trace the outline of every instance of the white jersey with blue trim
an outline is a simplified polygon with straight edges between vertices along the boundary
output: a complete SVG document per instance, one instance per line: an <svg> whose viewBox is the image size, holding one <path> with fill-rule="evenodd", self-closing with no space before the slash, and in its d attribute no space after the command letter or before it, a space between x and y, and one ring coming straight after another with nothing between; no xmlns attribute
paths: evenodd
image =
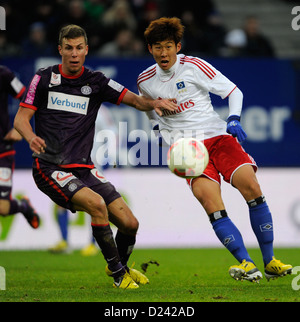
<svg viewBox="0 0 300 322"><path fill-rule="evenodd" d="M155 99L159 98L164 99L168 98L175 99L179 108L174 112L164 110L162 116L159 116L155 113L147 113L152 125L159 124L160 132L168 144L170 132L175 131L185 131L189 130L202 132L202 139L206 139L220 135L226 135L226 124L214 110L210 98L210 93L218 95L225 99L237 86L210 64L200 58L178 54L176 63L167 71L162 70L156 63L141 73L138 78L137 82L140 95Z"/></svg>

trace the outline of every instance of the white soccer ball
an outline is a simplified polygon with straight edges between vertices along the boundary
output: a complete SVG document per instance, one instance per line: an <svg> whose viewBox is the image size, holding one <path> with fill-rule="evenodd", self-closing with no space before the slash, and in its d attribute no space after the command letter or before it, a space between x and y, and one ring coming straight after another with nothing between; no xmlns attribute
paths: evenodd
<svg viewBox="0 0 300 322"><path fill-rule="evenodd" d="M170 170L176 175L182 178L194 178L200 176L204 171L208 163L209 159L209 155L207 150L204 144L200 141L196 139L192 138L181 138L174 143L170 148L168 152L167 159L167 163Z"/></svg>

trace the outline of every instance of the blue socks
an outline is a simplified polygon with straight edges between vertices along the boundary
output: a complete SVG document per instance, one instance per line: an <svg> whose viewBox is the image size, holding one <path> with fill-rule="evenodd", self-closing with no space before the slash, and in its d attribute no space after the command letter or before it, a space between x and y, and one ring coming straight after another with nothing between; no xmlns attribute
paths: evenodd
<svg viewBox="0 0 300 322"><path fill-rule="evenodd" d="M262 196L256 199L251 200L247 203L249 207L250 219L251 225L254 232L258 241L262 253L264 264L267 265L271 260L274 255L273 250L273 242L274 238L273 233L273 226L272 217L264 196Z"/></svg>
<svg viewBox="0 0 300 322"><path fill-rule="evenodd" d="M232 221L228 218L225 210L221 210L216 212L209 215L210 221L216 234L218 238L221 242L232 254L240 263L245 259L247 261L253 262L248 253L246 249L241 235L239 231Z"/></svg>
<svg viewBox="0 0 300 322"><path fill-rule="evenodd" d="M57 219L60 230L63 240L67 241L68 239L68 210L64 208L59 207L57 210Z"/></svg>
<svg viewBox="0 0 300 322"><path fill-rule="evenodd" d="M248 201L247 203L249 207L250 220L253 231L255 234L262 253L264 264L267 265L272 259L274 255L273 250L273 228L272 217L264 196L262 196L256 199ZM232 254L240 263L245 259L247 261L253 262L246 249L241 235L238 229L228 217L225 210L221 210L208 215L213 228L218 238L221 242Z"/></svg>

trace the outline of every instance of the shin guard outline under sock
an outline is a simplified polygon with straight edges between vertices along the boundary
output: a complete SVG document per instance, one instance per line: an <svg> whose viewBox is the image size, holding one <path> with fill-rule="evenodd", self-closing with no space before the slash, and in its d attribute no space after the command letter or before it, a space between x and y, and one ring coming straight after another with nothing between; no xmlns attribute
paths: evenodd
<svg viewBox="0 0 300 322"><path fill-rule="evenodd" d="M93 235L101 250L104 257L107 262L109 270L112 272L112 277L117 278L125 274L125 269L121 262L115 241L113 237L113 234L109 224L105 225L96 225L92 223L92 227Z"/></svg>
<svg viewBox="0 0 300 322"><path fill-rule="evenodd" d="M136 240L136 235L132 236L133 235L127 235L123 233L118 230L116 236L115 240L116 240L117 247L121 261L124 266L127 266L127 263L130 256L133 250Z"/></svg>
<svg viewBox="0 0 300 322"><path fill-rule="evenodd" d="M272 260L274 255L273 246L274 235L273 232L273 225L272 216L264 196L262 196L255 199L248 201L247 203L249 207L249 212L251 225L254 232L258 241L262 253L264 264L266 265Z"/></svg>
<svg viewBox="0 0 300 322"><path fill-rule="evenodd" d="M238 229L228 217L226 210L222 210L213 213L209 215L210 221L215 232L218 238L221 242L231 253L240 263L244 260L248 261L253 262L248 253L245 247L241 234Z"/></svg>

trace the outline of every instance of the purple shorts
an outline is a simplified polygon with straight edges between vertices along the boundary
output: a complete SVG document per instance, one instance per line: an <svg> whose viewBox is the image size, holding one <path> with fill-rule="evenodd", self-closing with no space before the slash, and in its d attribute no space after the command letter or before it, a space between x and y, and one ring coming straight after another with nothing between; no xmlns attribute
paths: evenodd
<svg viewBox="0 0 300 322"><path fill-rule="evenodd" d="M104 200L107 206L113 201L121 196L116 190L114 186L106 179L100 171L95 168L92 169L88 168L62 168L56 165L46 162L43 160L36 158L33 163L33 177L38 188L58 205L75 212L71 200L76 192L85 187L89 188L100 195Z"/></svg>
<svg viewBox="0 0 300 322"><path fill-rule="evenodd" d="M10 152L3 153L1 154L0 161L0 199L5 200L10 200L11 198L12 184L12 178L15 164L15 160L14 155L15 155L15 151L8 151Z"/></svg>

